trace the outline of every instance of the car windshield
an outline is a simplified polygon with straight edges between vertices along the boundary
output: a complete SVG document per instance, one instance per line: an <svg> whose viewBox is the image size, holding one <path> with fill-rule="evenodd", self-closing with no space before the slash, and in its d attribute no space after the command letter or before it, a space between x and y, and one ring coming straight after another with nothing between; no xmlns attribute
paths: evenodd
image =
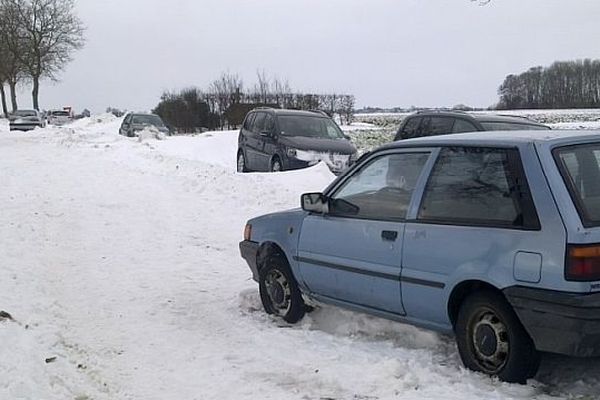
<svg viewBox="0 0 600 400"><path fill-rule="evenodd" d="M522 123L510 122L489 122L481 121L481 124L486 131L502 131L525 130L549 130L550 128L546 126Z"/></svg>
<svg viewBox="0 0 600 400"><path fill-rule="evenodd" d="M341 139L345 137L339 127L329 118L306 116L295 116L286 115L278 117L281 134L288 136L300 136L317 138L336 139Z"/></svg>
<svg viewBox="0 0 600 400"><path fill-rule="evenodd" d="M554 152L554 156L562 175L574 201L584 225L589 227L594 226L600 226L600 143L587 144L557 148Z"/></svg>
<svg viewBox="0 0 600 400"><path fill-rule="evenodd" d="M135 115L132 119L132 124L149 125L151 125L159 127L163 127L165 125L164 124L160 117L159 117L155 115Z"/></svg>
<svg viewBox="0 0 600 400"><path fill-rule="evenodd" d="M70 114L66 111L52 111L51 114L53 116L63 116L68 117L69 115Z"/></svg>
<svg viewBox="0 0 600 400"><path fill-rule="evenodd" d="M37 113L35 111L31 110L21 110L14 112L14 114L13 115L17 117L33 117L37 116Z"/></svg>

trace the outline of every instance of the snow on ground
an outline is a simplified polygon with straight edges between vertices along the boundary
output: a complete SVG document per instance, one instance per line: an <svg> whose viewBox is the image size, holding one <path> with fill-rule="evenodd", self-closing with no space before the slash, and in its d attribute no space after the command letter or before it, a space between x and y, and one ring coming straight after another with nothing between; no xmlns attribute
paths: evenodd
<svg viewBox="0 0 600 400"><path fill-rule="evenodd" d="M271 174L235 174L236 132L220 132L191 137L169 137L163 141L126 138L116 135L121 120L107 115L75 122L68 127L40 129L30 133L0 132L0 243L0 309L10 313L14 320L0 321L0 399L163 399L509 399L595 398L600 391L600 360L581 360L547 356L539 375L526 386L505 384L463 369L452 339L412 327L330 307L319 308L296 326L288 326L266 315L261 308L257 287L237 248L245 221L252 216L298 206L300 193L323 189L334 177L322 163L308 170Z"/></svg>

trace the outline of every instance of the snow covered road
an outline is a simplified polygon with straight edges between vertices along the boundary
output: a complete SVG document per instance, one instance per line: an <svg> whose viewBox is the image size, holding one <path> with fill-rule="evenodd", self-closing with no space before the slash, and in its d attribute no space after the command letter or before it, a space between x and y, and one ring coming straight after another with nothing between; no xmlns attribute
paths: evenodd
<svg viewBox="0 0 600 400"><path fill-rule="evenodd" d="M333 178L325 166L281 174L235 174L236 132L212 133L199 136L140 142L115 135L120 121L107 116L79 121L66 128L49 128L25 134L10 134L0 125L0 307L15 319L0 322L0 399L163 399L506 399L595 398L600 391L600 360L578 360L547 356L537 380L525 386L504 384L462 369L452 339L404 325L328 307L319 308L297 326L290 327L263 314L255 285L237 247L245 221L252 216L297 206L301 192L322 190Z"/></svg>

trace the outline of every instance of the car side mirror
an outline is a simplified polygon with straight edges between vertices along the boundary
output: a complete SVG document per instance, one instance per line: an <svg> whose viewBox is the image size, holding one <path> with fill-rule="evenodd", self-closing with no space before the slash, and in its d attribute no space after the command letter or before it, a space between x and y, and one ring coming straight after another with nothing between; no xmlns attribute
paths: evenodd
<svg viewBox="0 0 600 400"><path fill-rule="evenodd" d="M320 193L308 193L301 196L301 205L303 210L305 211L317 213L324 214L328 213L329 209L329 200L324 194Z"/></svg>

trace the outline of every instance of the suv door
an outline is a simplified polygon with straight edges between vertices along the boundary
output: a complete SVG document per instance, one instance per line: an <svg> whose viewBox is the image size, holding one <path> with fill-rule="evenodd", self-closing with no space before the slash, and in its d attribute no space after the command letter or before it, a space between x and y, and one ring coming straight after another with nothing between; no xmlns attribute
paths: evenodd
<svg viewBox="0 0 600 400"><path fill-rule="evenodd" d="M251 128L248 133L246 139L246 148L249 168L258 171L267 171L267 168L264 164L263 158L261 154L263 149L263 139L260 134L263 128L266 113L262 112L255 112L255 116L252 123Z"/></svg>
<svg viewBox="0 0 600 400"><path fill-rule="evenodd" d="M555 263L565 251L556 243L548 243L548 236L543 234L519 152L517 148L465 147L442 147L425 188L415 220L407 223L404 244L402 272L402 290L403 302L408 316L447 327L451 326L448 317L448 300L450 292L456 283L466 280L479 280L496 284L500 288L517 280L526 285L534 285L541 281L542 255L557 254L557 259L548 258L545 262ZM547 226L556 232L556 237L560 236L560 225ZM544 182L543 176L535 176Z"/></svg>
<svg viewBox="0 0 600 400"><path fill-rule="evenodd" d="M402 247L406 214L411 204L413 191L421 176L423 168L430 156L429 150L395 151L372 156L364 164L332 190L329 214L311 214L305 218L299 240L297 259L302 279L313 294L353 305L402 315L404 311L400 294Z"/></svg>
<svg viewBox="0 0 600 400"><path fill-rule="evenodd" d="M267 170L270 170L272 157L277 153L277 138L275 134L275 120L273 116L267 113L266 113L262 129L259 133L261 139L262 145L259 151L261 165L266 165Z"/></svg>

